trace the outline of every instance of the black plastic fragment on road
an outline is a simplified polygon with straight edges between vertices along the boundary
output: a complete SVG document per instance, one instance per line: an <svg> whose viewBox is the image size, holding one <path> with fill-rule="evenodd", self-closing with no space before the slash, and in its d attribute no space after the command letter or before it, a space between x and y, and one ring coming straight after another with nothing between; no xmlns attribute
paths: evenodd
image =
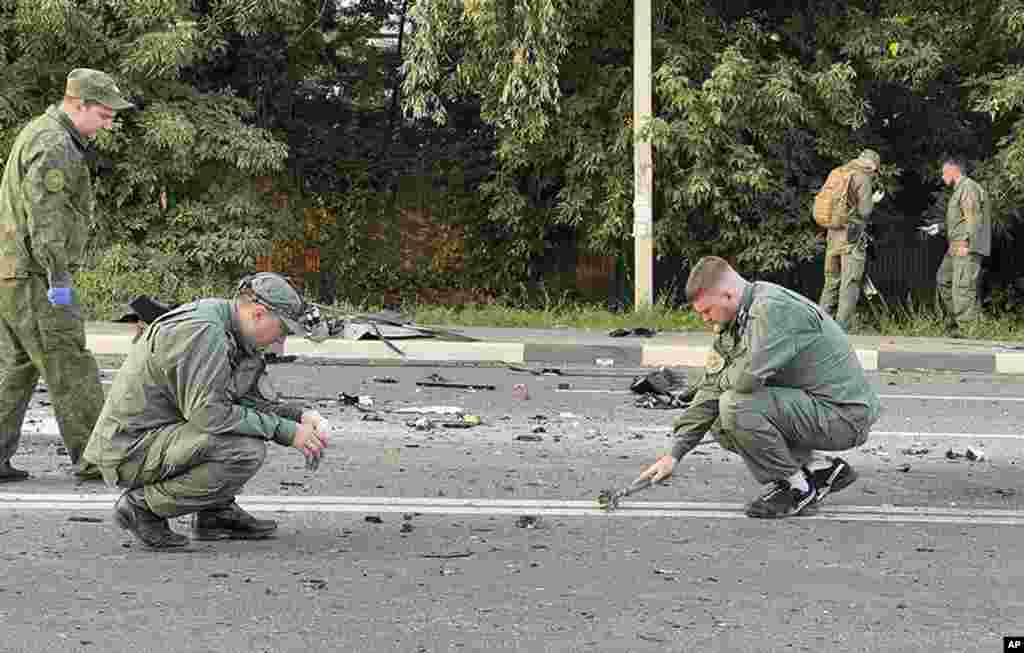
<svg viewBox="0 0 1024 653"><path fill-rule="evenodd" d="M420 387L431 387L455 389L478 390L495 390L497 386L490 384L482 384L462 383L427 381L420 381L415 384Z"/></svg>

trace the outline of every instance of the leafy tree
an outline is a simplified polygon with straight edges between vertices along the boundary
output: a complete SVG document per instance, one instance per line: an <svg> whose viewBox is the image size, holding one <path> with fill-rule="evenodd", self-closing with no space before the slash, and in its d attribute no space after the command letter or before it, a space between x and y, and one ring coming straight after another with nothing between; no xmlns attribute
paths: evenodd
<svg viewBox="0 0 1024 653"><path fill-rule="evenodd" d="M0 75L5 100L0 103L0 131L5 147L24 123L60 97L70 67L94 67L114 74L137 100L139 110L120 113L115 129L96 138L94 151L98 203L93 245L98 272L80 282L96 291L118 295L118 286L129 279L108 276L105 266L113 244L122 244L143 269L159 268L162 296L177 296L190 283L232 276L251 266L254 255L267 249L270 235L291 223L260 186L260 178L282 174L289 153L285 142L257 123L258 107L227 86L201 88L188 83L188 70L218 59L232 35L283 29L299 34L306 28L304 9L317 3L296 0L256 3L240 0L213 0L191 6L175 0L79 0L4 0L0 7L0 50L5 64Z"/></svg>
<svg viewBox="0 0 1024 653"><path fill-rule="evenodd" d="M1024 177L1016 134L1024 98L1019 52L1024 28L1024 5L1014 0L951 6L925 2L806 2L790 5L752 0L697 2L678 0L654 3L655 117L647 129L655 144L656 235L659 253L692 259L712 251L732 256L749 272L781 270L814 257L824 246L809 220L810 199L831 168L869 146L883 153L882 181L892 199L878 208L879 221L911 224L945 200L938 181L938 164L945 153L961 153L978 162L978 177L992 190L1003 223L1015 220ZM409 112L444 123L450 97L479 96L484 119L497 128L499 171L485 189L491 202L489 221L503 226L510 238L505 250L524 255L538 251L550 224L571 225L589 246L613 252L628 248L632 220L631 105L632 61L631 4L534 0L449 0L417 3L411 13L417 26L407 64L406 97Z"/></svg>

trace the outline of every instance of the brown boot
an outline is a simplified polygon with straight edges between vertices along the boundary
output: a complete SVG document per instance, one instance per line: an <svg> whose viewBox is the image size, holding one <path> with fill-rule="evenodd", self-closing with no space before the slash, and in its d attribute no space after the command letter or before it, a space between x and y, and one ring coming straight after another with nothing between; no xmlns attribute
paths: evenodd
<svg viewBox="0 0 1024 653"><path fill-rule="evenodd" d="M245 539L263 539L273 536L277 528L277 522L273 520L261 520L246 512L234 502L222 508L198 511L193 520L193 537L198 540Z"/></svg>

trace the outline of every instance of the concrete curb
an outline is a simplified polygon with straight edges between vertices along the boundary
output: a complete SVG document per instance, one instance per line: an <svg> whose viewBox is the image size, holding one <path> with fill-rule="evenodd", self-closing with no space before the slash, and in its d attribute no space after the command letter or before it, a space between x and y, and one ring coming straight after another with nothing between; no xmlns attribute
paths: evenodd
<svg viewBox="0 0 1024 653"><path fill-rule="evenodd" d="M333 340L317 344L303 339L288 340L286 354L381 364L412 362L535 364L553 366L592 366L614 368L629 368L667 366L676 367L703 367L710 349L709 345L648 343L626 344L572 344L564 342L544 342L540 336L524 333L524 342L504 341L456 342L433 340L401 340L393 342L405 355L404 359L382 342ZM871 371L887 369L916 369L999 374L1024 374L1024 353L1010 352L960 351L918 348L858 348L856 352L864 368ZM132 333L87 333L87 346L96 354L125 355L131 347Z"/></svg>

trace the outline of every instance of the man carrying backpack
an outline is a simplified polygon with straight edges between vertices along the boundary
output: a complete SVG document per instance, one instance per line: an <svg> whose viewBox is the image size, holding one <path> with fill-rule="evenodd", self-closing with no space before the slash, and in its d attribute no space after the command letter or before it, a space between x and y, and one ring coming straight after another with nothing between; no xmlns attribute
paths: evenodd
<svg viewBox="0 0 1024 653"><path fill-rule="evenodd" d="M825 279L819 305L840 324L844 330L849 331L860 295L866 264L868 239L866 231L875 203L881 200L883 191L873 192L873 182L880 166L879 153L867 148L856 158L833 170L815 199L814 218L819 225L828 229L824 269Z"/></svg>

